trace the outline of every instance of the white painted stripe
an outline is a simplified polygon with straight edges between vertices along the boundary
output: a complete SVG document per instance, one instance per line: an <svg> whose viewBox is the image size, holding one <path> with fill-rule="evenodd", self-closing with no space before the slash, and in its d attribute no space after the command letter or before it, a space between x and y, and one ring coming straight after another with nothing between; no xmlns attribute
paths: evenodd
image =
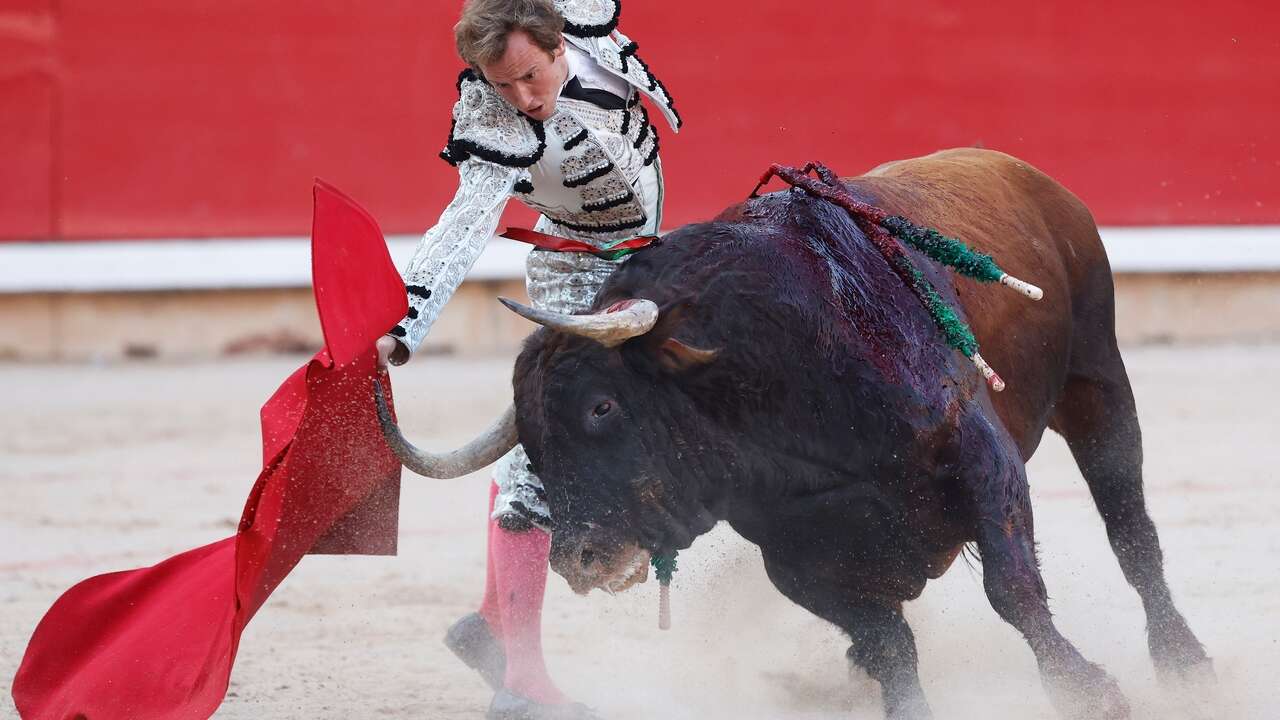
<svg viewBox="0 0 1280 720"><path fill-rule="evenodd" d="M12 243L0 243L0 293L45 292L134 291L308 287L311 281L310 246L308 238L280 238ZM524 259L531 246L502 238L493 239L467 276L469 280L510 279L524 277ZM408 263L420 239L416 236L392 236L387 243L396 267L403 269Z"/></svg>
<svg viewBox="0 0 1280 720"><path fill-rule="evenodd" d="M1104 227L1100 231L1114 273L1215 272L1267 272L1280 271L1280 226L1163 226L1159 227Z"/></svg>
<svg viewBox="0 0 1280 720"><path fill-rule="evenodd" d="M0 293L44 292L135 291L202 289L307 287L310 283L310 255L307 237L268 238L66 242L0 242ZM1103 227L1102 236L1115 273L1280 271L1280 226L1171 226L1163 227ZM523 277L527 245L495 237L468 276L468 280L497 280ZM389 237L388 244L397 268L406 266L420 238L402 235Z"/></svg>

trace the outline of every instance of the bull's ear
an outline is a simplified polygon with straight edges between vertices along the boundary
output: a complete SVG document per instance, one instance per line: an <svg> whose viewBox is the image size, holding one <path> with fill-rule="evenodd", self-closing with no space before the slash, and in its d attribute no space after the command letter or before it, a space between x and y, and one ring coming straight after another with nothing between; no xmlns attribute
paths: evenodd
<svg viewBox="0 0 1280 720"><path fill-rule="evenodd" d="M694 348L672 337L668 337L661 344L658 349L659 362L665 370L676 373L686 371L709 364L714 361L719 351Z"/></svg>

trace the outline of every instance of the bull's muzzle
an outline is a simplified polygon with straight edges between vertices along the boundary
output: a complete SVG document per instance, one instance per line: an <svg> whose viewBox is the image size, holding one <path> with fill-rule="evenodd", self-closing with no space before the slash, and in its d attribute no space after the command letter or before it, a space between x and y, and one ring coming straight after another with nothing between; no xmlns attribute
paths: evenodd
<svg viewBox="0 0 1280 720"><path fill-rule="evenodd" d="M556 533L553 538L550 560L551 567L567 581L574 592L584 595L596 587L612 594L621 592L647 579L651 553L633 542L620 542L608 539L601 533L589 531L575 534Z"/></svg>

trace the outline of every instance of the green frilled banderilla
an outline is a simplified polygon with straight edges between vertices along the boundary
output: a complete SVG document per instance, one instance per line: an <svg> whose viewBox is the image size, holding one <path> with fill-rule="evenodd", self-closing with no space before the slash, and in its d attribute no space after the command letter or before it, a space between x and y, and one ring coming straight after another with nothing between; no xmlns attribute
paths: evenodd
<svg viewBox="0 0 1280 720"><path fill-rule="evenodd" d="M899 277L923 305L949 345L970 359L995 391L1002 391L1006 385L978 352L978 342L971 329L916 266L901 244L912 246L931 259L952 268L964 276L983 282L998 282L1034 300L1042 299L1043 293L1040 288L1008 275L999 267L991 256L973 250L960 241L946 236L934 229L921 227L900 216L890 215L882 209L857 200L839 180L837 175L822 163L812 162L800 168L772 164L750 195L757 198L758 191L775 175L793 186L840 206L846 210Z"/></svg>

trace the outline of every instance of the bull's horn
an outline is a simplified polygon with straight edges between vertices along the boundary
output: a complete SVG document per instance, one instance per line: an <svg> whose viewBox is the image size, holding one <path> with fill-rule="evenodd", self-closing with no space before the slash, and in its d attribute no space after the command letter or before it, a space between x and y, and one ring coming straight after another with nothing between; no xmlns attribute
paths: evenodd
<svg viewBox="0 0 1280 720"><path fill-rule="evenodd" d="M590 338L607 347L615 347L629 339L646 333L656 324L659 312L656 303L645 299L633 299L616 303L601 313L585 315L572 315L535 309L506 298L498 298L506 307L525 318L554 330Z"/></svg>
<svg viewBox="0 0 1280 720"><path fill-rule="evenodd" d="M384 397L381 382L375 379L375 397L381 429L389 446L405 467L417 474L432 478L449 479L463 476L493 463L518 444L514 406L509 406L502 416L476 439L459 449L443 454L437 454L421 450L406 439L392 418Z"/></svg>

